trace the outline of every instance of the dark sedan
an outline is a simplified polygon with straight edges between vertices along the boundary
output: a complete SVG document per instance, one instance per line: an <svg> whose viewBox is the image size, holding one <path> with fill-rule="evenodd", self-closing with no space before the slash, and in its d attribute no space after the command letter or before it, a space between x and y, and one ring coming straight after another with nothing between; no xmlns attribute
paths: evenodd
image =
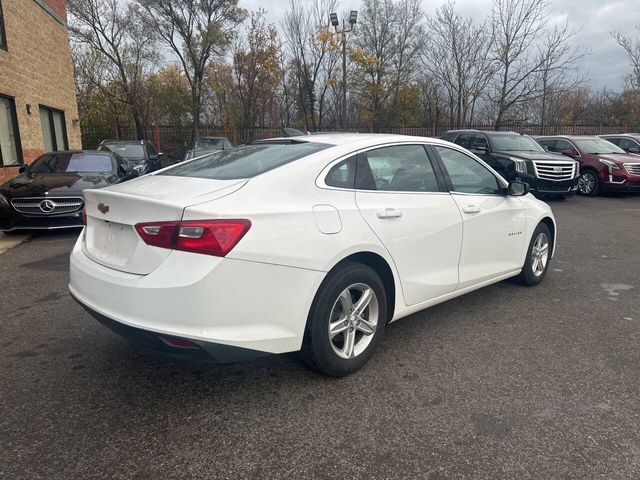
<svg viewBox="0 0 640 480"><path fill-rule="evenodd" d="M8 231L38 229L52 229L78 227L82 227L83 190L103 187L124 181L139 176L122 158L111 152L93 151L60 151L43 154L28 166L23 166L18 176L0 186L0 231Z"/></svg>
<svg viewBox="0 0 640 480"><path fill-rule="evenodd" d="M162 168L161 161L162 153L158 153L154 145L149 140L103 140L97 150L104 151L111 151L123 158L140 176L157 170Z"/></svg>

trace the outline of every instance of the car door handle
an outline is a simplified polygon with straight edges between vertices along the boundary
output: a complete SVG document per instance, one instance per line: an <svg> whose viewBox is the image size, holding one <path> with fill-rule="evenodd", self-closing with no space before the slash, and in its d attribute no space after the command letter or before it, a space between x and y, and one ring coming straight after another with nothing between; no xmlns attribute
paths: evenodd
<svg viewBox="0 0 640 480"><path fill-rule="evenodd" d="M400 217L403 215L402 211L391 208L387 208L383 210L377 212L377 217L381 219L385 219L396 218Z"/></svg>
<svg viewBox="0 0 640 480"><path fill-rule="evenodd" d="M470 205L463 208L463 212L467 214L475 214L480 212L480 208L476 206L472 205Z"/></svg>

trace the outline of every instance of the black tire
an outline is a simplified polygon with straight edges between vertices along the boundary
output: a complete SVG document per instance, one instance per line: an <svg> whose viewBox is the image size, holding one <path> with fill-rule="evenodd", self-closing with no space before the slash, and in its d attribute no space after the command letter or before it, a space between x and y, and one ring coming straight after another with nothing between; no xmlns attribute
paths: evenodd
<svg viewBox="0 0 640 480"><path fill-rule="evenodd" d="M301 351L302 357L309 366L330 376L341 377L349 374L361 368L372 356L383 334L387 319L387 303L384 285L379 276L375 271L366 265L354 262L347 262L337 267L327 275L316 294L309 314L303 347ZM352 358L343 358L334 350L335 342L340 342L340 335L343 335L345 343L347 333L338 333L332 342L329 332L329 325L337 309L341 310L340 296L348 288L357 285L363 285L369 287L375 295L363 315L370 321L373 313L373 304L375 299L377 310L377 322L374 330L369 339L365 339L365 335L356 327L349 327L349 330L354 332L355 344L361 347L366 344L363 350ZM357 297L352 299L357 306ZM349 294L351 299L352 290Z"/></svg>
<svg viewBox="0 0 640 480"><path fill-rule="evenodd" d="M536 228L531 238L522 272L515 278L518 283L527 286L534 286L540 283L546 275L550 264L553 245L553 239L549 230L546 224L540 223ZM535 269L533 252L539 237L541 234L546 236L547 250L547 255L543 270L540 272Z"/></svg>
<svg viewBox="0 0 640 480"><path fill-rule="evenodd" d="M578 192L583 195L590 196L595 196L599 194L600 188L598 176L596 172L592 170L586 170L581 173L578 182Z"/></svg>

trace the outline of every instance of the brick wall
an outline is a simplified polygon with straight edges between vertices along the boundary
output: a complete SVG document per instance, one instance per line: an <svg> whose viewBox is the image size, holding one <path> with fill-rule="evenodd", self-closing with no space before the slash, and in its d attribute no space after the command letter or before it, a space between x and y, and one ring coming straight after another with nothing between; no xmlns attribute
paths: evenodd
<svg viewBox="0 0 640 480"><path fill-rule="evenodd" d="M43 152L43 139L38 106L43 105L64 111L65 117L69 148L81 148L80 132L68 32L65 26L51 16L39 3L45 3L62 18L66 18L64 0L0 0L3 9L8 51L0 49L0 93L15 98L16 110L24 162L29 163ZM0 167L0 184L16 175L18 169L14 167ZM27 114L27 105L31 105L31 113Z"/></svg>

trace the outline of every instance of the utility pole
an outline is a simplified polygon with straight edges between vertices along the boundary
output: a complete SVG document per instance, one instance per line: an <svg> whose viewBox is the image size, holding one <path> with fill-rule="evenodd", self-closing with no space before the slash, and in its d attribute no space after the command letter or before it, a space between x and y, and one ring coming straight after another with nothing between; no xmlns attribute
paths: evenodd
<svg viewBox="0 0 640 480"><path fill-rule="evenodd" d="M342 84L341 127L344 132L347 128L347 33L352 32L357 21L357 11L351 10L349 17L349 28L346 27L345 21L343 18L341 36L342 46L342 52L343 60L342 65L343 73ZM336 13L331 13L330 16L331 23L337 33L338 33L339 21Z"/></svg>

